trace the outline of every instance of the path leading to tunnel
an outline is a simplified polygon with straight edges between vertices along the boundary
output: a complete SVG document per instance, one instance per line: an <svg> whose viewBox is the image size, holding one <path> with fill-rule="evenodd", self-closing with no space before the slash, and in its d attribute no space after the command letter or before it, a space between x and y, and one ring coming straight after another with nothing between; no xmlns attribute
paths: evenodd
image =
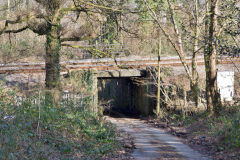
<svg viewBox="0 0 240 160"><path fill-rule="evenodd" d="M149 126L142 121L138 119L120 118L119 118L105 117L114 124L121 130L123 130L127 132L134 138L134 142L136 149L134 149L133 156L136 160L166 160L164 159L171 160L207 160L210 159L206 157L195 151L188 146L182 143L180 139L169 134L158 128L154 128L150 126Z"/></svg>

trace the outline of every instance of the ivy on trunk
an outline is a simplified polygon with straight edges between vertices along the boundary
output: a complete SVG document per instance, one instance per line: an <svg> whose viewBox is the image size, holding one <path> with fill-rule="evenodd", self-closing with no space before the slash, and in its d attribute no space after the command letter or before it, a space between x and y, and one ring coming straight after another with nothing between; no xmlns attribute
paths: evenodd
<svg viewBox="0 0 240 160"><path fill-rule="evenodd" d="M217 10L218 0L209 0L210 4L210 14L208 18L209 19L207 23L206 22L206 27L207 31L205 32L209 35L206 36L207 40L206 41L208 45L207 44L207 49L205 49L204 59L205 59L206 80L206 90L207 106L209 114L212 115L214 112L217 116L222 106L220 95L217 88L217 70L216 66L217 66L216 62L217 54L217 45L216 47L217 41L217 14L216 16Z"/></svg>
<svg viewBox="0 0 240 160"><path fill-rule="evenodd" d="M60 86L60 60L59 53L61 49L61 44L60 40L59 31L58 27L52 26L50 30L48 32L46 36L46 88L49 89L59 88Z"/></svg>

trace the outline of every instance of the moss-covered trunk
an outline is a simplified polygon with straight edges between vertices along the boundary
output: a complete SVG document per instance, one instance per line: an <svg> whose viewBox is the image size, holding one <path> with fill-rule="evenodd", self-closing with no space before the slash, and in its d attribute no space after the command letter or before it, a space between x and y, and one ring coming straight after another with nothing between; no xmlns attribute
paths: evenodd
<svg viewBox="0 0 240 160"><path fill-rule="evenodd" d="M50 90L53 89L58 89L60 86L60 63L59 53L61 48L60 37L58 29L56 26L52 26L47 35L46 36L47 41L46 42L46 88Z"/></svg>
<svg viewBox="0 0 240 160"><path fill-rule="evenodd" d="M46 36L46 60L45 58L46 66L46 77L45 82L47 93L46 98L46 102L52 104L56 105L60 98L60 59L59 54L61 47L60 37L59 32L58 26L54 26L52 25L48 32Z"/></svg>
<svg viewBox="0 0 240 160"><path fill-rule="evenodd" d="M195 101L195 106L198 107L200 102L200 91L199 86L198 79L194 79L197 81L193 81L195 82L191 84L191 90L193 97L194 103Z"/></svg>
<svg viewBox="0 0 240 160"><path fill-rule="evenodd" d="M221 102L220 95L217 88L217 81L216 76L217 78L216 67L217 50L216 43L217 43L216 39L217 33L216 29L217 27L217 17L216 12L217 14L217 8L218 0L210 0L210 12L208 28L208 47L205 53L205 57L206 77L206 92L208 111L212 114L214 110L215 115L216 113L217 115L222 105Z"/></svg>

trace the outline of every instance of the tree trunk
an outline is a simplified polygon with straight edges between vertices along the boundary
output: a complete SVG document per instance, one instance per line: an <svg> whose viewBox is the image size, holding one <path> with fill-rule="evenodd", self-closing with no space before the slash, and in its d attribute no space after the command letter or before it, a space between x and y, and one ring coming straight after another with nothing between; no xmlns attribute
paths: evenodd
<svg viewBox="0 0 240 160"><path fill-rule="evenodd" d="M52 25L50 30L49 31L46 36L46 60L45 58L46 66L46 76L45 83L47 91L47 103L53 104L57 104L58 101L59 103L60 95L60 61L59 54L61 47L60 37L59 32L58 26L54 26Z"/></svg>
<svg viewBox="0 0 240 160"><path fill-rule="evenodd" d="M30 6L29 0L26 0L26 6L28 12L29 10L29 4Z"/></svg>
<svg viewBox="0 0 240 160"><path fill-rule="evenodd" d="M205 57L206 77L206 91L207 103L209 114L213 114L213 110L215 114L219 114L218 113L222 105L221 102L220 95L217 88L217 84L216 75L217 77L216 70L216 60L217 56L216 39L217 30L216 32L217 24L217 16L216 14L217 10L217 6L218 0L210 0L210 13L209 17L208 34L208 47L205 54L204 53Z"/></svg>
<svg viewBox="0 0 240 160"><path fill-rule="evenodd" d="M157 97L157 103L156 110L156 114L158 118L162 118L162 112L160 106L161 100L160 102L160 98L161 90L160 92L161 88L161 67L160 63L161 49L161 35L159 35L159 41L158 56L158 82Z"/></svg>
<svg viewBox="0 0 240 160"><path fill-rule="evenodd" d="M206 1L206 7L205 5L206 11L205 11L206 16L205 27L205 43L206 45L204 47L204 58L205 64L206 80L206 88L205 86L206 93L207 109L208 112L211 113L213 112L213 106L208 104L212 104L211 100L211 96L208 86L209 82L209 78L208 73L210 73L209 70L210 67L209 66L208 48L208 46L207 46L209 42L208 38L209 22L209 3L210 2Z"/></svg>
<svg viewBox="0 0 240 160"><path fill-rule="evenodd" d="M199 79L197 69L197 57L196 57L198 49L198 44L199 32L198 23L199 25L198 12L198 0L195 0L195 23L194 44L193 48L192 63L192 76L191 89L193 97L195 102L195 106L198 107L199 103L200 90L199 87Z"/></svg>

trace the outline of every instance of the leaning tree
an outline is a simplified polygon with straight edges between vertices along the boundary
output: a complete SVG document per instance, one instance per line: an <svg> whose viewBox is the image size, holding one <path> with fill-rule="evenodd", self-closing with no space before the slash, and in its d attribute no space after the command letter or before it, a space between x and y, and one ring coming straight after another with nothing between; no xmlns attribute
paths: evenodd
<svg viewBox="0 0 240 160"><path fill-rule="evenodd" d="M27 7L16 13L15 12L15 16L8 16L3 20L1 21L0 30L0 34L13 33L17 33L22 32L28 29L39 35L45 35L46 39L45 46L46 46L45 51L46 51L45 62L46 73L45 86L48 91L52 95L60 90L60 51L63 46L71 46L71 41L78 41L89 40L94 38L98 36L99 26L105 21L108 14L116 13L117 14L121 12L121 10L116 9L117 3L111 0L107 1L89 0L32 0L31 2L27 1Z"/></svg>

